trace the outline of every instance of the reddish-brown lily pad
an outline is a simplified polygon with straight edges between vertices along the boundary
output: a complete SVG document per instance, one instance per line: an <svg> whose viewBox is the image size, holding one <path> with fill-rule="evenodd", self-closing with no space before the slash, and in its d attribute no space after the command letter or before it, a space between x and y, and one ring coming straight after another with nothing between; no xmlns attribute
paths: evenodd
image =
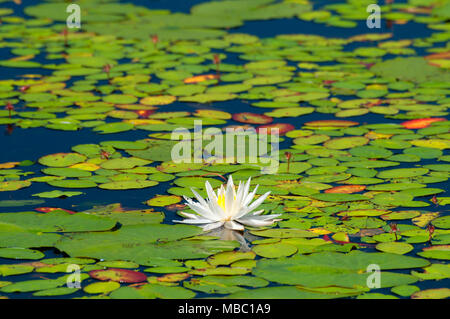
<svg viewBox="0 0 450 319"><path fill-rule="evenodd" d="M359 123L357 122L345 120L319 120L315 121L306 122L304 126L317 127L348 127L358 125Z"/></svg>
<svg viewBox="0 0 450 319"><path fill-rule="evenodd" d="M252 113L248 112L242 112L244 113L239 113L233 114L233 120L237 121L238 122L252 124L268 124L272 122L273 118L263 114Z"/></svg>
<svg viewBox="0 0 450 319"><path fill-rule="evenodd" d="M418 129L425 128L431 125L432 123L440 121L446 121L446 119L444 118L423 118L421 119L415 119L403 122L404 123L401 123L402 126L408 129Z"/></svg>
<svg viewBox="0 0 450 319"><path fill-rule="evenodd" d="M109 268L104 270L100 269L101 270L93 270L88 273L93 278L104 281L113 281L123 283L134 283L143 282L147 280L147 276L140 272L127 269Z"/></svg>
<svg viewBox="0 0 450 319"><path fill-rule="evenodd" d="M136 110L138 111L133 111L138 114L140 118L149 118L147 117L155 112L154 110Z"/></svg>
<svg viewBox="0 0 450 319"><path fill-rule="evenodd" d="M344 185L342 186L338 186L328 189L323 192L328 193L339 193L348 194L360 192L367 188L363 185Z"/></svg>
<svg viewBox="0 0 450 319"><path fill-rule="evenodd" d="M59 210L64 211L70 214L76 214L76 212L74 211L64 209L60 208L52 207L38 207L40 208L35 208L36 211L42 212L46 213L54 211L58 211Z"/></svg>
<svg viewBox="0 0 450 319"><path fill-rule="evenodd" d="M272 128L273 129L278 129L279 131L278 133L280 136L285 134L290 131L294 130L296 128L292 125L287 123L275 123L277 124L274 124L262 125L257 128L258 134L263 132L265 131L261 129L267 129L267 134L270 135L271 135Z"/></svg>

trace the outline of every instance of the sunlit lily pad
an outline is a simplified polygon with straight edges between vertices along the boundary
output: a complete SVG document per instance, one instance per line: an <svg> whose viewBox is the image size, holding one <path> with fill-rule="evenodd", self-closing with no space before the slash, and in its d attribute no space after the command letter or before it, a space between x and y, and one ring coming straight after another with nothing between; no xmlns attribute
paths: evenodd
<svg viewBox="0 0 450 319"><path fill-rule="evenodd" d="M170 196L159 195L161 196L157 196L147 201L146 204L150 206L167 206L173 204L175 204L181 201L181 197L177 196L169 195Z"/></svg>
<svg viewBox="0 0 450 319"><path fill-rule="evenodd" d="M13 191L18 190L23 188L28 187L32 184L31 183L30 181L7 181L3 182L0 182L0 191Z"/></svg>
<svg viewBox="0 0 450 319"><path fill-rule="evenodd" d="M446 288L438 288L436 289L432 289L422 290L413 294L411 297L413 299L445 299L449 297L450 295L450 289Z"/></svg>
<svg viewBox="0 0 450 319"><path fill-rule="evenodd" d="M428 258L435 259L450 260L450 246L448 245L437 245L433 246L424 248L422 252L418 252L417 254L423 257Z"/></svg>

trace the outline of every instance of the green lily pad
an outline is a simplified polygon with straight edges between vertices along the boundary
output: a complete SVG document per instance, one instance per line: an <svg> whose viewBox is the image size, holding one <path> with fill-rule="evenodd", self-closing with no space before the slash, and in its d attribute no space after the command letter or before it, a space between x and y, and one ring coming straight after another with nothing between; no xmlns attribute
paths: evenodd
<svg viewBox="0 0 450 319"><path fill-rule="evenodd" d="M124 181L110 182L98 185L98 187L102 189L113 190L121 190L136 189L140 189L150 187L157 185L158 185L158 182L154 181L144 180L132 180L128 181Z"/></svg>
<svg viewBox="0 0 450 319"><path fill-rule="evenodd" d="M101 167L105 169L129 169L133 168L137 166L142 166L151 163L151 161L146 160L138 158L130 157L128 158L121 158L111 159L104 162L100 164Z"/></svg>
<svg viewBox="0 0 450 319"><path fill-rule="evenodd" d="M0 275L5 276L19 275L29 273L33 271L34 267L29 265L11 264L8 264L4 265L0 265Z"/></svg>
<svg viewBox="0 0 450 319"><path fill-rule="evenodd" d="M359 146L357 147L351 148L349 151L351 155L358 156L369 158L386 158L394 154L390 151L384 148L375 146Z"/></svg>
<svg viewBox="0 0 450 319"><path fill-rule="evenodd" d="M0 289L1 292L11 293L14 292L29 292L40 291L57 288L66 284L66 280L67 276L63 276L56 279L46 279L28 280L14 283L10 285L4 287ZM82 280L86 278L86 274L81 274L80 279Z"/></svg>
<svg viewBox="0 0 450 319"><path fill-rule="evenodd" d="M114 291L109 296L114 299L154 299L158 298L163 299L188 299L193 298L196 294L190 290L180 287L165 286L157 284L148 284L137 287L122 287Z"/></svg>
<svg viewBox="0 0 450 319"><path fill-rule="evenodd" d="M450 250L448 245L436 245L430 247L424 248L422 252L420 252L416 253L420 256L427 258L435 259L450 260Z"/></svg>
<svg viewBox="0 0 450 319"><path fill-rule="evenodd" d="M230 252L222 252L209 257L206 261L211 265L215 266L222 265L229 265L237 261L242 260L254 259L255 257L255 253L251 252L246 252L232 251Z"/></svg>
<svg viewBox="0 0 450 319"><path fill-rule="evenodd" d="M267 237L288 238L305 238L318 237L318 235L314 233L307 231L308 230L291 229L285 228L287 229L276 228L278 229L257 230L251 231L252 234L263 237Z"/></svg>
<svg viewBox="0 0 450 319"><path fill-rule="evenodd" d="M411 274L421 279L422 280L438 280L450 278L450 266L447 264L443 264L436 263L424 268L424 272L412 271Z"/></svg>
<svg viewBox="0 0 450 319"><path fill-rule="evenodd" d="M93 130L102 134L107 134L123 132L131 130L134 126L133 124L122 122L118 122L120 123L109 123L100 125L95 127Z"/></svg>
<svg viewBox="0 0 450 319"><path fill-rule="evenodd" d="M324 145L327 148L340 150L345 149L353 148L355 147L364 145L368 143L369 141L366 137L362 137L356 136L354 137L348 137L333 139L325 142Z"/></svg>
<svg viewBox="0 0 450 319"><path fill-rule="evenodd" d="M232 299L293 299L329 299L336 298L336 295L330 294L326 294L301 290L293 286L282 286L280 287L269 287L253 289L250 289L230 294L227 298Z"/></svg>
<svg viewBox="0 0 450 319"><path fill-rule="evenodd" d="M42 258L45 256L42 252L35 250L20 248L0 248L0 257L4 258L17 259L33 259L33 260Z"/></svg>
<svg viewBox="0 0 450 319"><path fill-rule="evenodd" d="M450 216L441 216L443 217L439 217L431 221L431 223L435 226L439 228L448 229L450 228Z"/></svg>
<svg viewBox="0 0 450 319"><path fill-rule="evenodd" d="M381 270L412 268L426 266L429 262L423 259L393 254L383 253L366 253L358 251L353 251L347 254L332 252L315 253L308 255L302 255L289 258L271 259L261 260L253 271L254 275L277 283L293 285L301 285L307 287L318 287L335 286L352 288L356 285L365 286L369 274L366 273L367 266L371 264L377 264ZM410 284L417 281L413 276L387 272L382 272L381 276L384 280L381 281L381 287L390 287L405 284Z"/></svg>
<svg viewBox="0 0 450 319"><path fill-rule="evenodd" d="M83 288L83 289L86 293L93 294L98 294L100 293L107 294L119 288L120 288L120 283L112 281L107 281L109 282L98 282L90 284Z"/></svg>
<svg viewBox="0 0 450 319"><path fill-rule="evenodd" d="M42 198L52 198L67 197L71 197L83 194L83 192L67 192L56 190L55 191L45 192L35 194L31 195L34 196Z"/></svg>
<svg viewBox="0 0 450 319"><path fill-rule="evenodd" d="M414 249L415 248L411 245L406 243L400 242L383 242L385 243L381 243L377 244L376 249L377 249L384 252L398 254L402 255L407 253Z"/></svg>
<svg viewBox="0 0 450 319"><path fill-rule="evenodd" d="M38 291L34 293L33 292L33 296L40 297L45 297L62 296L72 294L80 290L77 288L59 287L57 288L49 289Z"/></svg>
<svg viewBox="0 0 450 319"><path fill-rule="evenodd" d="M81 169L62 167L49 167L51 168L46 168L41 171L44 173L50 175L60 176L67 177L88 177L92 175L89 171L81 170Z"/></svg>
<svg viewBox="0 0 450 319"><path fill-rule="evenodd" d="M81 213L75 214L70 214L63 211L54 211L45 214L32 212L14 213L5 213L0 215L0 223L7 223L12 226L19 227L23 230L45 232L79 232L93 230L108 230L115 226L116 222L108 219Z"/></svg>
<svg viewBox="0 0 450 319"><path fill-rule="evenodd" d="M8 181L4 182L0 182L0 191L13 191L28 187L32 184L31 183L30 181Z"/></svg>
<svg viewBox="0 0 450 319"><path fill-rule="evenodd" d="M133 96L129 95L126 95L114 94L112 95L108 95L103 97L103 100L106 102L116 104L132 104L136 102L137 100L137 98Z"/></svg>
<svg viewBox="0 0 450 319"><path fill-rule="evenodd" d="M386 178L406 178L420 176L426 174L429 170L425 168L407 168L403 169L397 169L387 170L377 173L377 177L385 179Z"/></svg>
<svg viewBox="0 0 450 319"><path fill-rule="evenodd" d="M147 205L151 206L155 206L159 207L168 206L174 204L175 204L181 201L181 197L173 195L157 195L157 196L147 201L146 202Z"/></svg>
<svg viewBox="0 0 450 319"><path fill-rule="evenodd" d="M289 256L297 252L297 248L295 246L287 244L279 243L275 243L271 244L265 244L257 245L253 247L253 251L258 255L267 258L276 258Z"/></svg>
<svg viewBox="0 0 450 319"><path fill-rule="evenodd" d="M97 186L97 185L94 181L88 180L72 180L66 179L68 180L58 180L48 181L47 183L52 186L64 188L92 188Z"/></svg>
<svg viewBox="0 0 450 319"><path fill-rule="evenodd" d="M417 286L409 285L401 285L399 286L394 287L390 290L394 293L403 297L408 297L417 292L421 290Z"/></svg>
<svg viewBox="0 0 450 319"><path fill-rule="evenodd" d="M47 166L54 167L66 167L83 162L86 160L86 156L76 153L59 153L55 154L49 155L42 157L38 160L40 164Z"/></svg>
<svg viewBox="0 0 450 319"><path fill-rule="evenodd" d="M385 77L392 77L404 81L409 81L419 83L435 78L442 78L443 75L441 69L438 68L427 63L426 60L421 57L416 57L400 58L401 57L375 64L371 69L372 72Z"/></svg>
<svg viewBox="0 0 450 319"><path fill-rule="evenodd" d="M367 200L369 199L365 196L358 194L349 194L329 193L323 193L319 194L315 194L311 195L312 198L323 201L332 202L343 202L354 201Z"/></svg>
<svg viewBox="0 0 450 319"><path fill-rule="evenodd" d="M3 200L5 201L0 201L0 207L19 207L26 206L37 205L41 204L45 202L44 200Z"/></svg>

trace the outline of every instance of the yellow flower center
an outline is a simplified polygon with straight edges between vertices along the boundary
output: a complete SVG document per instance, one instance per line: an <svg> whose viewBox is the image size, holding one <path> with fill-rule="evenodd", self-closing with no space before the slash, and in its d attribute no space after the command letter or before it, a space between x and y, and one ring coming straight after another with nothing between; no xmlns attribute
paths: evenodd
<svg viewBox="0 0 450 319"><path fill-rule="evenodd" d="M225 195L220 195L219 197L218 195L218 200L217 202L220 207L225 211Z"/></svg>

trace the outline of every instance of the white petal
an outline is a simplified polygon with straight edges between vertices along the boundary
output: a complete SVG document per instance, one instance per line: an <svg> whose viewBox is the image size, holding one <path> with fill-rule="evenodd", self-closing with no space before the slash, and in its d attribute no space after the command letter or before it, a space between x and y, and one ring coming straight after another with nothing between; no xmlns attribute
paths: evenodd
<svg viewBox="0 0 450 319"><path fill-rule="evenodd" d="M244 230L244 227L241 225L233 221L229 221L225 222L224 226L226 227L224 228L235 230L242 230L240 231Z"/></svg>
<svg viewBox="0 0 450 319"><path fill-rule="evenodd" d="M247 206L253 199L259 186L260 185L257 185L254 190L243 199L243 206Z"/></svg>
<svg viewBox="0 0 450 319"><path fill-rule="evenodd" d="M235 219L237 219L241 218L246 215L250 213L262 203L270 193L271 192L268 192L261 196L249 206L248 207L244 207L240 210L238 214L235 215ZM251 196L253 194L252 192Z"/></svg>
<svg viewBox="0 0 450 319"><path fill-rule="evenodd" d="M203 199L203 197L193 189L191 187L191 190L194 195L198 201L200 204L201 202L201 204L206 206L207 205L205 199Z"/></svg>
<svg viewBox="0 0 450 319"><path fill-rule="evenodd" d="M204 226L201 226L205 232L208 231L221 227L223 224L223 222L214 222L216 223L211 223Z"/></svg>
<svg viewBox="0 0 450 319"><path fill-rule="evenodd" d="M248 215L238 219L235 221L242 222L240 221L253 220L266 221L270 220L274 221L277 217L281 216L281 214L273 214L271 215Z"/></svg>
<svg viewBox="0 0 450 319"><path fill-rule="evenodd" d="M276 220L274 219L278 217L282 215L281 214L274 214L270 215L266 215L252 216L251 219L258 218L256 219L267 220L271 219ZM282 219L277 219L280 220Z"/></svg>
<svg viewBox="0 0 450 319"><path fill-rule="evenodd" d="M188 206L200 215L205 218L209 219L213 221L217 221L220 220L220 216L218 216L212 211L211 210L209 206L204 206L199 203L196 203L189 199L186 199ZM204 203L208 205L206 202Z"/></svg>
<svg viewBox="0 0 450 319"><path fill-rule="evenodd" d="M183 220L174 220L172 221L176 223L193 224L210 224L211 222L210 220L206 219L185 219Z"/></svg>
<svg viewBox="0 0 450 319"><path fill-rule="evenodd" d="M268 226L272 225L274 221L273 219L267 220L263 220L255 218L244 218L237 220L240 223L248 226L257 227ZM259 217L258 215L257 217Z"/></svg>
<svg viewBox="0 0 450 319"><path fill-rule="evenodd" d="M220 198L220 196L225 195L225 189L223 185L223 183L218 190L217 193L217 197Z"/></svg>
<svg viewBox="0 0 450 319"><path fill-rule="evenodd" d="M239 220L239 222L245 225L253 227L258 227L269 226L273 224L273 221L262 221L249 219L247 220Z"/></svg>
<svg viewBox="0 0 450 319"><path fill-rule="evenodd" d="M192 213L180 212L181 215L187 218L192 219L201 219L199 215L193 214Z"/></svg>
<svg viewBox="0 0 450 319"><path fill-rule="evenodd" d="M270 191L261 196L256 200L248 207L249 211L252 211L260 205L267 197L270 193Z"/></svg>
<svg viewBox="0 0 450 319"><path fill-rule="evenodd" d="M235 200L234 198L234 194L233 185L229 182L227 186L227 187L225 195L225 214L228 216L233 216L233 204Z"/></svg>
<svg viewBox="0 0 450 319"><path fill-rule="evenodd" d="M208 196L210 201L215 201L216 203L218 199L211 186L209 182L207 181L206 180L205 186L207 193Z"/></svg>
<svg viewBox="0 0 450 319"><path fill-rule="evenodd" d="M208 206L211 212L215 215L217 220L225 219L226 217L224 210L219 206L217 201L213 201L209 200L208 202Z"/></svg>
<svg viewBox="0 0 450 319"><path fill-rule="evenodd" d="M234 187L232 176L231 174L228 179L227 188L229 186Z"/></svg>
<svg viewBox="0 0 450 319"><path fill-rule="evenodd" d="M230 215L234 218L236 215L241 210L242 206L242 201L244 193L244 186L242 182L241 181L237 192L235 195L235 199L231 207L231 213Z"/></svg>
<svg viewBox="0 0 450 319"><path fill-rule="evenodd" d="M252 215L255 216L257 216L260 215L263 211L264 213L264 209L260 210L255 212L254 211Z"/></svg>

